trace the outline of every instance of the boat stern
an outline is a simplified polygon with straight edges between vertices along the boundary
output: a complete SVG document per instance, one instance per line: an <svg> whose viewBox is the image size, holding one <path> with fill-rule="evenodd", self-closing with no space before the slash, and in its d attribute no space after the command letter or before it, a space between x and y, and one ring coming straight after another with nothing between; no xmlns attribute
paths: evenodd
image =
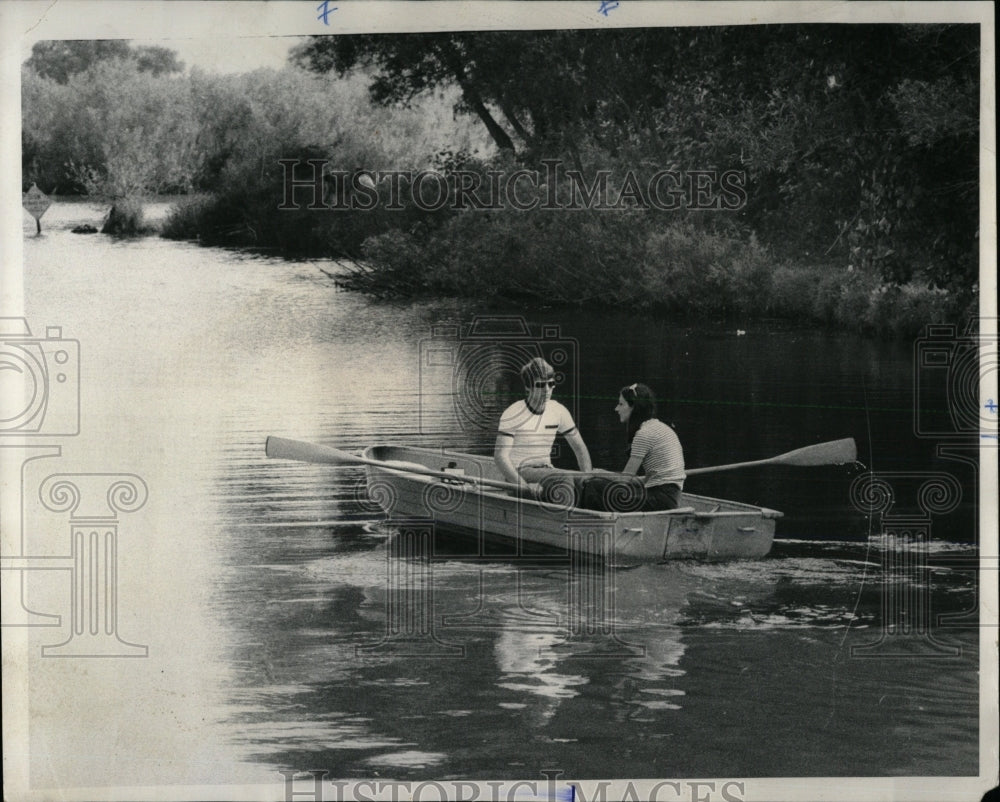
<svg viewBox="0 0 1000 802"><path fill-rule="evenodd" d="M765 557L772 548L777 518L781 516L780 512L759 508L751 511L697 511L673 521L667 539L665 559L695 558L713 561L736 559L755 559Z"/></svg>

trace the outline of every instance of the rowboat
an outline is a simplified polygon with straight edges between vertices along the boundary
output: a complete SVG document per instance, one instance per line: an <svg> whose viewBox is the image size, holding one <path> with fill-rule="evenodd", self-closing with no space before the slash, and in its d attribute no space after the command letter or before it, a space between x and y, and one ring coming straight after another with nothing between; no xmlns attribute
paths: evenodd
<svg viewBox="0 0 1000 802"><path fill-rule="evenodd" d="M368 493L392 521L427 521L442 529L500 536L564 551L583 552L614 561L655 562L681 558L712 560L763 558L771 550L776 521L783 514L773 509L688 493L682 494L680 508L657 512L601 512L519 497L502 488L506 484L492 458L445 450L396 445L373 445L363 450Z"/></svg>
<svg viewBox="0 0 1000 802"><path fill-rule="evenodd" d="M395 523L413 523L486 535L494 535L575 553L582 552L617 561L654 562L680 558L715 560L760 558L770 553L775 526L782 513L772 509L683 492L679 509L657 512L600 512L521 497L516 486L505 481L491 457L446 450L397 445L371 445L359 456L328 446L270 436L264 445L267 456L322 464L364 466L369 494ZM775 465L813 467L855 463L858 451L853 437L806 446L766 459L687 469L686 476Z"/></svg>

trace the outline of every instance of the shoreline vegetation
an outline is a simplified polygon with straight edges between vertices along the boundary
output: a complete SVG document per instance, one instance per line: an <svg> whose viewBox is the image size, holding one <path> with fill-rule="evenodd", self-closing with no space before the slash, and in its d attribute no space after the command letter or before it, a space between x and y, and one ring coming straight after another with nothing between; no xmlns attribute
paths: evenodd
<svg viewBox="0 0 1000 802"><path fill-rule="evenodd" d="M340 286L386 300L448 295L488 302L623 308L645 313L736 320L774 318L892 337L914 336L930 323L964 323L978 312L978 28L964 25L811 26L312 37L293 51L290 67L232 76L185 73L170 51L115 42L39 42L23 69L23 173L26 186L105 200L113 210L102 231L120 236L149 234L140 199L156 193L185 196L157 228L167 238L341 261ZM499 201L470 201L469 185L508 188ZM666 174L668 206L657 204L651 188ZM593 203L597 183L611 202ZM729 187L705 189L720 175ZM627 73L647 76L642 82L620 80Z"/></svg>

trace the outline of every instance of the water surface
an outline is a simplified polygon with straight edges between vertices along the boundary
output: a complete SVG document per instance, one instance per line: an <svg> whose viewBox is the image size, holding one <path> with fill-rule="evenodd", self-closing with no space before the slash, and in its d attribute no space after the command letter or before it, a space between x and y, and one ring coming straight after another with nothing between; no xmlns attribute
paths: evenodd
<svg viewBox="0 0 1000 802"><path fill-rule="evenodd" d="M471 336L476 304L441 300L388 306L337 289L323 272L336 264L292 261L151 239L121 241L70 234L69 226L100 214L88 205L56 204L41 238L25 227L26 312L37 336L53 324L81 343L81 434L64 442L62 457L37 460L25 470L26 487L58 471L127 471L144 477L151 494L145 508L121 522L119 633L150 648L147 660L82 661L68 676L66 662L31 659L31 749L33 785L161 784L275 782L277 769L325 769L342 778L536 778L547 768L575 777L951 776L978 773L978 635L974 575L975 466L935 456L934 442L913 436L913 345L741 321L694 324L629 315L537 310L526 315L529 336ZM932 518L921 542L900 545L850 502L850 485L861 468L769 469L691 478L689 490L783 509L775 549L766 560L578 569L558 553L519 555L507 546L437 532L432 547L414 555L412 534L387 527L364 492L360 470L267 460L262 444L269 433L357 450L373 442L401 442L489 453L495 435L490 416L518 393L510 366L531 348L564 355L557 396L571 407L598 466L624 465L624 435L612 411L620 386L645 380L666 400L663 417L676 423L690 466L760 459L813 443L854 436L867 468L954 475L965 493L952 512ZM403 586L427 589L415 602L433 623L431 635L408 640L386 630ZM66 576L52 576L31 586L35 605L57 612L66 601ZM890 638L884 604L909 598L910 635ZM62 529L33 529L28 549L58 551ZM452 365L427 360L442 341L454 343ZM38 630L32 646L60 642L66 633ZM906 554L914 570L894 570L889 554ZM922 604L930 607L930 630L920 629ZM586 596L599 573L602 600Z"/></svg>

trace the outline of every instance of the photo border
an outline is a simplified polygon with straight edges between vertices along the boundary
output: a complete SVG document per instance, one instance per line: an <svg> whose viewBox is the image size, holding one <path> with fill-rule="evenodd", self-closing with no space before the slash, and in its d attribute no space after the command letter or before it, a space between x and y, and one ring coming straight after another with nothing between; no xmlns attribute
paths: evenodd
<svg viewBox="0 0 1000 802"><path fill-rule="evenodd" d="M118 38L162 40L209 37L218 43L260 38L334 33L421 32L436 30L536 29L800 23L961 22L982 26L980 187L980 316L992 329L981 334L996 338L995 35L992 3L846 3L642 2L622 0L607 14L599 13L600 2L339 2L325 22L317 17L317 2L116 2L112 0L81 0L65 2L13 2L0 3L0 90L3 100L0 116L0 154L5 178L0 193L2 207L0 316L23 316L22 243L17 223L20 219L20 67L34 41L49 39ZM997 447L985 444L981 451L979 530L983 541L979 576L981 601L980 776L972 778L905 777L745 779L744 800L928 800L975 800L996 780L997 734L997 541ZM11 799L49 799L54 790L31 791L28 781L28 649L25 629L3 629L3 732L5 796ZM66 800L109 799L286 799L277 771L274 786L173 786L59 789L59 797ZM3 493L10 493L13 482L9 455L0 449ZM625 790L625 780L613 781L607 798ZM636 790L651 789L657 781L645 780ZM488 785L478 782L485 798L491 798ZM994 372L993 387L983 391L997 397ZM5 527L4 551L12 534ZM11 600L6 583L4 606ZM719 784L741 778L717 778Z"/></svg>

